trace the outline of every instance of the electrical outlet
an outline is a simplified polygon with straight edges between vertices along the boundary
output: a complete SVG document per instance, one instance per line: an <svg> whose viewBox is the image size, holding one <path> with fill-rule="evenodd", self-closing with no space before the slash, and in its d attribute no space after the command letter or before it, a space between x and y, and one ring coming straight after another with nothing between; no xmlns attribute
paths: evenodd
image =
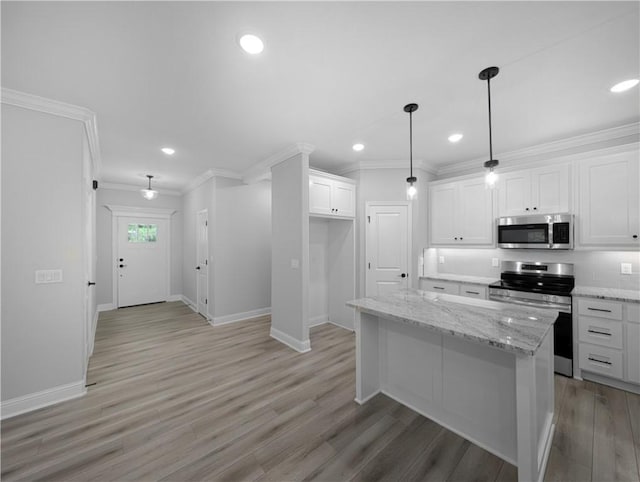
<svg viewBox="0 0 640 482"><path fill-rule="evenodd" d="M445 263L445 259L444 256L439 256L438 259L439 264L443 264Z"/></svg>
<svg viewBox="0 0 640 482"><path fill-rule="evenodd" d="M498 267L500 266L500 262L499 258L492 258L492 267Z"/></svg>
<svg viewBox="0 0 640 482"><path fill-rule="evenodd" d="M299 263L299 259L291 259L291 268L294 269L299 269L300 264Z"/></svg>
<svg viewBox="0 0 640 482"><path fill-rule="evenodd" d="M621 274L631 275L632 273L632 264L630 263L621 263L620 267L621 269Z"/></svg>

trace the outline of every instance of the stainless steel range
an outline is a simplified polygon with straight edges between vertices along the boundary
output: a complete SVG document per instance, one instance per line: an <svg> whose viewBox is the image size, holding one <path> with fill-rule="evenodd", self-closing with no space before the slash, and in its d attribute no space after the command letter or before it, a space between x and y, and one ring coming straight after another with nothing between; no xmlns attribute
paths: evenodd
<svg viewBox="0 0 640 482"><path fill-rule="evenodd" d="M553 263L502 261L503 270L500 281L489 285L489 299L541 308L557 310L559 314L554 326L554 366L555 372L571 377L573 373L573 339L572 306L571 292L575 284L573 264L565 263Z"/></svg>

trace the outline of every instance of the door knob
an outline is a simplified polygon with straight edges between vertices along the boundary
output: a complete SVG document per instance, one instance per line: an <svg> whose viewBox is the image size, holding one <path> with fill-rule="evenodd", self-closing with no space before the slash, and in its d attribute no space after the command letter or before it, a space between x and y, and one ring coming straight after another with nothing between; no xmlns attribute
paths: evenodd
<svg viewBox="0 0 640 482"><path fill-rule="evenodd" d="M401 278L405 278L407 276L406 273L402 273L400 276Z"/></svg>
<svg viewBox="0 0 640 482"><path fill-rule="evenodd" d="M88 284L88 286L93 286L97 284L94 282L89 281Z"/></svg>
<svg viewBox="0 0 640 482"><path fill-rule="evenodd" d="M127 266L128 265L122 264L120 264L119 267L122 268Z"/></svg>
<svg viewBox="0 0 640 482"><path fill-rule="evenodd" d="M194 269L199 270L201 269L200 266L198 266Z"/></svg>
<svg viewBox="0 0 640 482"><path fill-rule="evenodd" d="M119 261L122 262L125 260L123 258L119 258Z"/></svg>

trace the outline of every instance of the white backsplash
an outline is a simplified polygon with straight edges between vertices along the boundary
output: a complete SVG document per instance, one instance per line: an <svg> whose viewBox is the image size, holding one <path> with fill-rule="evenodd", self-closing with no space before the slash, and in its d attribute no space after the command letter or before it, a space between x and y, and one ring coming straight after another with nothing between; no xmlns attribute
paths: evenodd
<svg viewBox="0 0 640 482"><path fill-rule="evenodd" d="M442 248L426 248L424 252L424 267L425 273L454 274L500 278L501 267L492 267L492 258L498 258L501 262L505 260L542 262L573 263L577 285L636 290L640 290L640 252L636 251L536 250L477 249ZM626 275L620 274L620 266L623 262L632 264L632 275ZM444 264L439 262L443 256Z"/></svg>

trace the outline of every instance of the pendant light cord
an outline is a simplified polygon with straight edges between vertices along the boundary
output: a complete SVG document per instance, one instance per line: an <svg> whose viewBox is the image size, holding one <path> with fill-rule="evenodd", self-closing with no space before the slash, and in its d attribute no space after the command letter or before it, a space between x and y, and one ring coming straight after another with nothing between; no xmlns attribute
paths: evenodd
<svg viewBox="0 0 640 482"><path fill-rule="evenodd" d="M487 78L488 96L488 108L489 130L489 136L490 160L493 160L492 147L492 127L491 108L491 104L490 83L490 78Z"/></svg>
<svg viewBox="0 0 640 482"><path fill-rule="evenodd" d="M412 166L412 112L409 112L410 116L410 175L411 179L413 177Z"/></svg>

